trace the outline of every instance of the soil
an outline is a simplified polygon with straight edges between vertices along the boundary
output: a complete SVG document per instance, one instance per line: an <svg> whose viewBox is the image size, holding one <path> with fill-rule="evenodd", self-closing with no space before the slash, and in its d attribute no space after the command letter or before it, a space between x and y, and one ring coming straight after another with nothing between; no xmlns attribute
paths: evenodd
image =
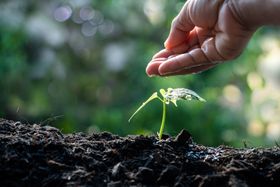
<svg viewBox="0 0 280 187"><path fill-rule="evenodd" d="M108 186L112 187L125 186L244 186L280 186L280 148L276 146L271 148L245 148L239 149L223 146L215 147L207 147L194 143L189 133L185 129L176 137L164 136L164 140L159 141L155 136L148 137L139 135L135 136L120 137L107 132L89 135L81 133L64 135L57 129L50 126L32 125L0 119L0 186Z"/></svg>

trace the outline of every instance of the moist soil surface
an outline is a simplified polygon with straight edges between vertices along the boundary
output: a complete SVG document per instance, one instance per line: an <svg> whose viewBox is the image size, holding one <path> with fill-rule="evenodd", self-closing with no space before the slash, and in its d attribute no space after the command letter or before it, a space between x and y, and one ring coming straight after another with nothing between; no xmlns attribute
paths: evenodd
<svg viewBox="0 0 280 187"><path fill-rule="evenodd" d="M184 130L175 137L166 136L160 141L154 136L132 136L122 137L106 132L88 135L81 133L64 135L56 128L49 126L34 125L0 119L0 186L108 186L112 187L125 186L244 186L280 186L280 148L276 146L271 148L246 148L238 149L224 146L214 147L207 147L194 143L189 133Z"/></svg>

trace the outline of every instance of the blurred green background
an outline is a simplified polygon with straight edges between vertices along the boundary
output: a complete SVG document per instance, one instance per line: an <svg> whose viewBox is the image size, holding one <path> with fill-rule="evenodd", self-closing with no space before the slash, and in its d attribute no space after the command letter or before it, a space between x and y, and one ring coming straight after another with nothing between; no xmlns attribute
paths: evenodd
<svg viewBox="0 0 280 187"><path fill-rule="evenodd" d="M271 146L280 140L280 60L279 29L270 27L263 28L257 32L249 44L245 52L236 60L224 64L200 74L165 78L147 77L145 73L145 67L155 52L163 48L163 43L168 34L171 21L181 8L184 1L152 0L101 0L74 0L62 1L56 0L44 1L24 0L0 0L0 117L15 120L20 120L27 123L42 123L56 126L66 133L81 131L90 133L94 132L107 131L124 136L130 134L154 134L158 131L161 119L161 103L155 102L150 104L129 123L127 118L154 92L161 88L175 87L185 87L193 90L206 99L206 104L193 101L187 102L180 102L178 108L172 106L168 107L167 120L165 132L175 136L183 128L189 130L196 142L206 145L216 146L222 144L240 147L245 146Z"/></svg>

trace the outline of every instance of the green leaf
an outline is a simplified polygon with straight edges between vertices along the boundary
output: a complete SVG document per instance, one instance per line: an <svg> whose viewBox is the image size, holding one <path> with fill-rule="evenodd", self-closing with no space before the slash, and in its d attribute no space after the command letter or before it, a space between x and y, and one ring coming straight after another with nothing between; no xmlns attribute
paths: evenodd
<svg viewBox="0 0 280 187"><path fill-rule="evenodd" d="M161 101L163 100L160 98L159 97L156 91L155 93L154 93L144 102L142 104L132 115L129 119L128 121L130 122L133 117L147 104L153 100L155 99L159 99Z"/></svg>
<svg viewBox="0 0 280 187"><path fill-rule="evenodd" d="M164 89L160 89L159 91L161 94L163 98L165 98L166 92Z"/></svg>
<svg viewBox="0 0 280 187"><path fill-rule="evenodd" d="M205 102L205 99L204 99L198 95L198 94L191 90L184 88L175 88L177 89L168 88L168 89L165 95L164 96L165 100L168 101L172 102L176 107L177 105L176 101L177 102L179 100L196 100L200 101Z"/></svg>
<svg viewBox="0 0 280 187"><path fill-rule="evenodd" d="M160 91L159 91L164 99L162 100L165 104L169 104L170 102L170 100L166 100L165 98L166 98L167 93L164 89L160 89Z"/></svg>

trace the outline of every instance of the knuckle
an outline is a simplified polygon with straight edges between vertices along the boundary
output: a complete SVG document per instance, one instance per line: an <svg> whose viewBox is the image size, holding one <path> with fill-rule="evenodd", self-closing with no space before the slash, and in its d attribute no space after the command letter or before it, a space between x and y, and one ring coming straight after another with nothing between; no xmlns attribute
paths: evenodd
<svg viewBox="0 0 280 187"><path fill-rule="evenodd" d="M178 56L177 56L173 58L175 59L174 60L179 68L184 68L186 65L185 61L181 60L183 59L178 58Z"/></svg>

